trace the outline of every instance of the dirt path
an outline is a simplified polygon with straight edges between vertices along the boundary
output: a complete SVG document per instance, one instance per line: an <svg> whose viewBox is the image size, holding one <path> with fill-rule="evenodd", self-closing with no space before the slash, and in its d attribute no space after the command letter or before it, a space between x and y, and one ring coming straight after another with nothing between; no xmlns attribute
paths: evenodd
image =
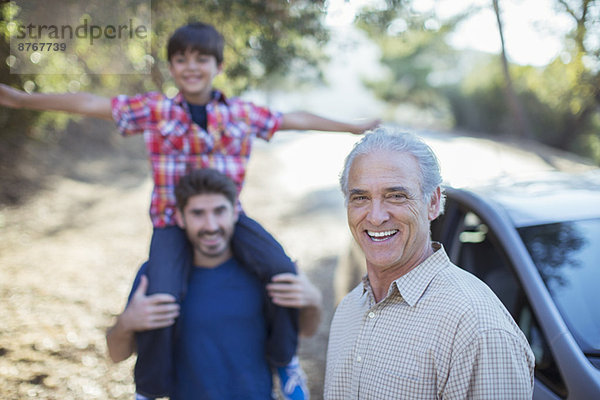
<svg viewBox="0 0 600 400"><path fill-rule="evenodd" d="M151 186L143 157L139 155L140 143L134 143L125 148L77 163L63 173L49 176L44 189L24 205L0 210L0 371L0 392L3 399L12 400L28 398L55 399L131 399L134 388L131 373L133 359L115 366L107 360L104 332L123 307L133 276L146 255L151 231L147 210ZM334 188L337 171L324 180L322 170L315 169L317 155L303 161L299 156L305 145L293 135L282 141L256 148L242 200L247 212L263 223L283 244L325 294L324 316L319 332L312 338L303 340L299 351L301 362L308 373L312 399L321 398L328 327L332 312L332 280L337 254L345 244L345 227L341 199ZM289 171L289 163L304 163L302 168Z"/></svg>

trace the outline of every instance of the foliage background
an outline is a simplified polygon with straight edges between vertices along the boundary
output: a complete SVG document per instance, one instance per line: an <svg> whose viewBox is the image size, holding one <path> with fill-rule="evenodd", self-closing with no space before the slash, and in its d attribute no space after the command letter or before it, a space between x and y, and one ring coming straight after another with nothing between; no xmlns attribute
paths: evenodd
<svg viewBox="0 0 600 400"><path fill-rule="evenodd" d="M494 55L471 52L459 52L448 45L447 37L459 24L484 8L498 6L497 15L500 22L504 17L502 10L503 1L492 1L445 19L440 18L434 8L428 12L415 11L415 2L408 0L385 0L385 6L366 7L359 16L357 22L382 49L382 62L390 72L381 79L370 78L365 81L381 99L398 106L409 104L433 115L450 128L501 136L507 135L536 141L588 157L600 164L600 39L600 4L594 0L553 0L552 5L557 13L561 13L570 17L572 29L564 38L563 51L546 66L537 67L507 64L507 69L503 70L503 61L507 61L505 54Z"/></svg>

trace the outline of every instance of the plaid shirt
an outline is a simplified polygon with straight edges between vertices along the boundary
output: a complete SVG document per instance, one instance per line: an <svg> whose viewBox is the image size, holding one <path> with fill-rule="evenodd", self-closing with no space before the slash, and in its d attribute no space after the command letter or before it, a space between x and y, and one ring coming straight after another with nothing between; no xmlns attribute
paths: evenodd
<svg viewBox="0 0 600 400"><path fill-rule="evenodd" d="M215 168L233 179L238 187L238 194L242 187L251 150L252 138L259 137L268 141L280 126L282 115L237 98L227 99L218 91L214 91L212 100L206 105L208 132L192 121L188 106L181 93L172 99L158 92L153 92L132 96L120 95L112 99L112 114L122 135L130 135L143 133L150 160L154 185L151 201L150 216L155 227L163 227L175 224L174 215L176 204L174 189L179 179L194 169L203 168Z"/></svg>
<svg viewBox="0 0 600 400"><path fill-rule="evenodd" d="M501 302L487 286L474 276L452 264L440 244L435 244L436 252L417 267L391 284L386 298L376 304L367 276L338 306L332 322L328 347L325 384L325 399L383 399L531 399L533 390L534 357L525 337Z"/></svg>

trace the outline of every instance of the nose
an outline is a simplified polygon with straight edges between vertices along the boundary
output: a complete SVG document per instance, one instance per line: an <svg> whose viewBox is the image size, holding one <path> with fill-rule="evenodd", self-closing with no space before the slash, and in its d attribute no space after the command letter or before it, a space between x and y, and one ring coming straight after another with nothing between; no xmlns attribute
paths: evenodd
<svg viewBox="0 0 600 400"><path fill-rule="evenodd" d="M199 64L197 60L196 61L193 57L189 57L191 58L186 59L184 65L185 67L189 69L193 69L197 67Z"/></svg>
<svg viewBox="0 0 600 400"><path fill-rule="evenodd" d="M378 226L386 222L389 218L389 213L386 208L384 203L380 201L372 201L368 212L367 217L368 222L374 225L374 226Z"/></svg>
<svg viewBox="0 0 600 400"><path fill-rule="evenodd" d="M217 218L213 215L212 214L208 214L205 218L204 223L204 230L211 232L217 231L219 226L218 223Z"/></svg>

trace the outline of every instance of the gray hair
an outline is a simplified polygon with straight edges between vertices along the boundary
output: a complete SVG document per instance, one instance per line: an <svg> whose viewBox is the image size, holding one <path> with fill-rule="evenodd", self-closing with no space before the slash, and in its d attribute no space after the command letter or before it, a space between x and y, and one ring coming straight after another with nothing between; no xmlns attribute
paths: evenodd
<svg viewBox="0 0 600 400"><path fill-rule="evenodd" d="M379 151L383 150L411 154L416 158L420 172L419 182L424 201L429 202L437 187L441 187L442 181L441 172L438 159L432 149L419 137L414 134L400 131L396 128L381 126L369 132L356 144L345 160L344 168L340 176L340 182L341 188L347 203L349 194L348 181L349 170L356 157L360 155L365 155L375 151ZM442 192L440 203L440 214L443 213L445 197L442 187Z"/></svg>

